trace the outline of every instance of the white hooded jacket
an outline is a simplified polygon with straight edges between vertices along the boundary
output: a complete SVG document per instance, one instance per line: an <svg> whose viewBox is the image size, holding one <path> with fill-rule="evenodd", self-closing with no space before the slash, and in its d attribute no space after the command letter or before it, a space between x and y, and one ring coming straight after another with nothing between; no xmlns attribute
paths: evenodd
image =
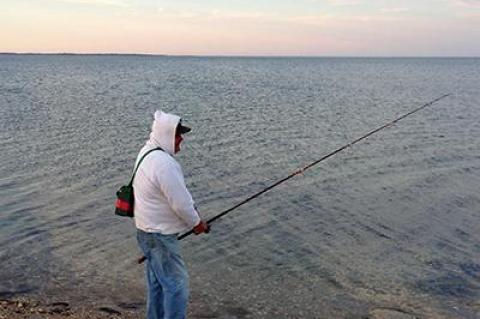
<svg viewBox="0 0 480 319"><path fill-rule="evenodd" d="M136 227L146 232L157 232L165 235L179 233L191 229L200 222L200 218L194 207L193 199L186 187L182 170L178 162L173 158L175 147L175 131L181 117L156 110L149 140L148 140L137 156L136 165L142 156L149 150L159 147L165 151L154 151L148 154L140 164L133 182L135 201L134 210Z"/></svg>

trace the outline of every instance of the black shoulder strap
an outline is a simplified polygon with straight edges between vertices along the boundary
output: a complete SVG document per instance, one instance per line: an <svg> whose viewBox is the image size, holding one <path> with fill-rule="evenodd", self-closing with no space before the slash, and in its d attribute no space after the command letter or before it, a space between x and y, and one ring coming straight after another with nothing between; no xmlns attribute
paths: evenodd
<svg viewBox="0 0 480 319"><path fill-rule="evenodd" d="M134 178L139 167L141 163L146 156L153 151L158 150L163 151L163 149L159 147L157 148L155 148L148 151L142 156L137 165L134 171L131 179L129 184L127 185L132 186Z"/></svg>

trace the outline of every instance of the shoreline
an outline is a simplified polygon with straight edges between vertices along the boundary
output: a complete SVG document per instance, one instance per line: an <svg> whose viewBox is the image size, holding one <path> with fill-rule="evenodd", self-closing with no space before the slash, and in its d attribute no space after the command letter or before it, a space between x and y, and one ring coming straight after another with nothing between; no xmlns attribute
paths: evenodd
<svg viewBox="0 0 480 319"><path fill-rule="evenodd" d="M66 301L57 301L51 302L43 301L26 297L13 297L9 298L0 298L0 319L63 319L67 318L72 319L137 319L144 318L144 311L139 309L131 310L119 309L103 306L103 307L92 305L79 305L71 304ZM395 307L374 307L366 314L358 314L358 317L347 317L354 319L419 319L423 316ZM235 314L231 313L226 314L210 313L200 310L201 306L196 305L200 313L192 314L190 308L187 316L190 318L255 318L257 314L240 312ZM288 315L284 318L293 318ZM303 318L302 316L297 318Z"/></svg>
<svg viewBox="0 0 480 319"><path fill-rule="evenodd" d="M74 305L67 301L58 301L48 302L26 297L14 297L10 298L0 298L0 319L38 319L42 318L57 319L69 318L72 319L111 319L118 318L127 319L142 318L144 312L136 310L134 311L116 309L109 307L105 307L81 305Z"/></svg>

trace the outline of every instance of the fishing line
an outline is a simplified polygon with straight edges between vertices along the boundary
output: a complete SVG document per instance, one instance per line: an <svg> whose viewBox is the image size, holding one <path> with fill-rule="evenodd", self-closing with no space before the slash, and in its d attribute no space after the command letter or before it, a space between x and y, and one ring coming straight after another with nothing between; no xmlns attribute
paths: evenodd
<svg viewBox="0 0 480 319"><path fill-rule="evenodd" d="M254 194L237 204L223 211L217 215L207 220L206 223L210 224L215 221L257 197L290 179L295 176L300 174L321 162L354 145L355 144L380 131L391 126L401 120L451 95L451 93L441 96L399 117L375 129L360 137L313 162L296 170L291 174L281 179L260 191ZM193 229L177 237L179 241L194 233ZM142 256L136 261L140 264L146 260L146 256Z"/></svg>
<svg viewBox="0 0 480 319"><path fill-rule="evenodd" d="M399 121L451 95L450 93L441 96L399 117L371 131L364 135L341 147L315 161L305 166L299 168L292 173L260 191L254 194L237 204L223 211L217 215L207 220L206 223L210 224L234 210L283 183L295 176L302 173L307 170L325 160L348 148L374 134L393 125ZM193 229L177 237L179 241L190 235L194 232Z"/></svg>

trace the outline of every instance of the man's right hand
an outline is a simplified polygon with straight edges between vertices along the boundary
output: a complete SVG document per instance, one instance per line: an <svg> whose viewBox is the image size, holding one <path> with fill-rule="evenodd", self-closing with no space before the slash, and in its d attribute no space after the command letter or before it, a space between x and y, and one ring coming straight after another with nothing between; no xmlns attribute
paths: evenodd
<svg viewBox="0 0 480 319"><path fill-rule="evenodd" d="M209 226L205 221L201 220L193 229L193 232L197 235L201 234L202 233L207 233L210 231L210 227Z"/></svg>

